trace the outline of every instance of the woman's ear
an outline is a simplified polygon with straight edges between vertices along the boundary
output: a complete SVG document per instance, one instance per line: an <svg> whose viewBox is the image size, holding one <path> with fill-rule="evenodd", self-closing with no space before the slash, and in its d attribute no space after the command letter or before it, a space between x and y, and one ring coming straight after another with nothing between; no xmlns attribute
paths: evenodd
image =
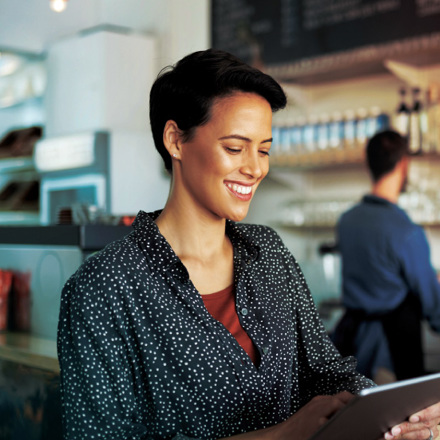
<svg viewBox="0 0 440 440"><path fill-rule="evenodd" d="M180 158L181 146L181 132L178 127L176 122L172 120L168 120L165 125L163 135L163 142L165 147L172 158L176 159Z"/></svg>

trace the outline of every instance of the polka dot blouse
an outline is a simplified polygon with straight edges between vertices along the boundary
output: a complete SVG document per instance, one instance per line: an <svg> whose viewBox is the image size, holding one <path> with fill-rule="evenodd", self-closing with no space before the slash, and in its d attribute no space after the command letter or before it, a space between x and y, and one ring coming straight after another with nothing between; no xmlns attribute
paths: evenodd
<svg viewBox="0 0 440 440"><path fill-rule="evenodd" d="M133 225L133 231L123 239L110 244L99 253L87 259L66 284L62 293L58 333L58 352L61 370L63 421L66 439L215 439L270 426L284 420L317 394L332 394L344 390L355 392L374 384L356 372L354 358L341 358L329 340L319 318L304 278L295 260L274 231L267 227L227 222L226 232L233 245L237 311L241 324L259 351L261 360L257 368L232 335L209 314L186 269L156 226L154 219L160 214L140 212Z"/></svg>

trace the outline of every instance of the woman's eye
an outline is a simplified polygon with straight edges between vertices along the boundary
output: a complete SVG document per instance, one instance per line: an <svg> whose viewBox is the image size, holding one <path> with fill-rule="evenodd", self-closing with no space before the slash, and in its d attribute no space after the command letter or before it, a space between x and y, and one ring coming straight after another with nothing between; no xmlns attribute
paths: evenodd
<svg viewBox="0 0 440 440"><path fill-rule="evenodd" d="M258 151L260 152L260 154L267 156L271 155L270 154L269 151L263 150Z"/></svg>
<svg viewBox="0 0 440 440"><path fill-rule="evenodd" d="M225 147L226 151L231 152L229 153L235 154L240 153L241 149L236 147Z"/></svg>

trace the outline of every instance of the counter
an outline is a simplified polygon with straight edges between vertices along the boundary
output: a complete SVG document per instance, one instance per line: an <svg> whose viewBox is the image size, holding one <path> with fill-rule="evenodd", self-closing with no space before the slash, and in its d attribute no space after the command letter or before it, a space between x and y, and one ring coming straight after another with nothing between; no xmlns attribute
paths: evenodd
<svg viewBox="0 0 440 440"><path fill-rule="evenodd" d="M5 360L30 367L37 368L48 371L59 373L59 367L57 355L56 341L37 337L26 333L10 332L0 333L0 359Z"/></svg>
<svg viewBox="0 0 440 440"><path fill-rule="evenodd" d="M132 230L131 226L122 226L94 224L86 225L64 225L42 226L0 226L0 244L37 245L48 245L77 246L86 251L95 251L100 249L112 241L119 239L127 234Z"/></svg>

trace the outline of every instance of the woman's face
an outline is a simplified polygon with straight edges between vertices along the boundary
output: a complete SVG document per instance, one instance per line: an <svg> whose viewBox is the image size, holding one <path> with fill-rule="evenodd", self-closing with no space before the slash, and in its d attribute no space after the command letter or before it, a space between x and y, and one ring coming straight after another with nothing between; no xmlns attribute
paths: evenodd
<svg viewBox="0 0 440 440"><path fill-rule="evenodd" d="M182 145L180 157L181 182L190 198L200 210L200 214L239 221L244 219L248 211L250 202L259 184L268 173L269 165L269 151L272 139L272 111L269 103L258 94L238 92L231 96L219 99L212 105L210 121L197 128L192 139Z"/></svg>

